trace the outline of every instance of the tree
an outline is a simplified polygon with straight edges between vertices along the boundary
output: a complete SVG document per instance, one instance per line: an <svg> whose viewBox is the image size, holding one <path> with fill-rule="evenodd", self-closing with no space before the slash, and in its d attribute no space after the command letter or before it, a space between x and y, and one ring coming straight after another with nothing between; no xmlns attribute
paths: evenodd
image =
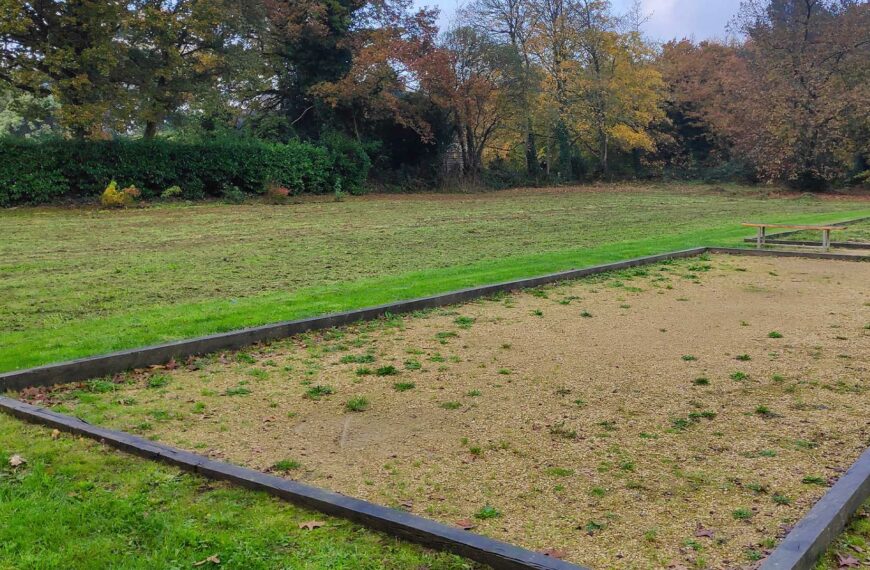
<svg viewBox="0 0 870 570"><path fill-rule="evenodd" d="M536 18L538 14L528 0L477 0L461 13L462 18L479 33L497 42L504 43L511 47L514 53L514 58L520 60L520 65L512 65L504 71L511 71L514 75L510 82L514 88L507 103L513 104L514 116L519 117L519 125L525 149L526 173L535 178L539 172L539 163L536 134L534 128L532 106L540 82L538 71L533 63L530 42L533 33L536 28Z"/></svg>
<svg viewBox="0 0 870 570"><path fill-rule="evenodd" d="M584 1L580 8L581 29L578 37L580 69L572 75L570 87L576 99L582 102L580 111L575 113L580 123L575 129L577 136L597 159L599 172L604 176L608 176L610 148L614 146L624 151L652 151L654 147L653 139L647 129L662 117L663 83L660 72L653 66L654 51L637 29L621 33L618 29L620 21L612 15L606 2Z"/></svg>
<svg viewBox="0 0 870 570"><path fill-rule="evenodd" d="M769 180L783 180L800 187L818 189L845 175L853 156L866 152L848 133L856 123L867 122L866 107L870 92L870 5L852 0L745 0L735 24L747 36L746 55L752 79L743 92L750 112L736 118L738 127L735 142L738 151L754 163L763 177Z"/></svg>
<svg viewBox="0 0 870 570"><path fill-rule="evenodd" d="M411 12L411 0L371 0L359 13L351 34L340 45L348 48L353 57L348 73L336 80L321 82L312 87L311 92L340 114L348 118L355 138L362 139L362 122L390 120L414 131L425 141L432 141L432 131L420 108L408 94L418 92L428 95L431 81L440 81L444 71L443 58L436 46L437 27L435 23L437 12L424 9Z"/></svg>
<svg viewBox="0 0 870 570"><path fill-rule="evenodd" d="M522 64L512 46L493 42L488 36L481 34L471 27L459 27L447 34L444 45L449 57L450 68L443 92L446 100L442 103L454 111L458 137L462 151L463 170L466 175L477 176L482 171L484 151L490 141L505 124L512 108L508 101L516 88L519 75L516 71Z"/></svg>
<svg viewBox="0 0 870 570"><path fill-rule="evenodd" d="M262 111L279 114L284 120L284 135L289 136L291 132L301 132L310 136L317 136L323 124L333 123L330 110L311 90L317 85L340 80L350 71L353 59L351 36L366 0L263 0L269 29L263 34L263 53L270 64L271 78L260 91Z"/></svg>
<svg viewBox="0 0 870 570"><path fill-rule="evenodd" d="M124 40L129 45L123 77L124 84L136 91L130 114L144 125L144 138L153 138L166 118L184 104L189 104L195 95L211 91L226 89L234 72L233 58L243 57L245 52L251 49L250 40L259 12L257 6L250 3L227 0L134 0L130 5L131 11L124 27Z"/></svg>
<svg viewBox="0 0 870 570"><path fill-rule="evenodd" d="M124 96L117 79L126 53L126 45L118 39L126 10L126 3L119 0L0 0L0 77L13 87L40 97L51 95L59 106L57 113L61 124L77 137L102 136L104 128L111 125L111 111Z"/></svg>

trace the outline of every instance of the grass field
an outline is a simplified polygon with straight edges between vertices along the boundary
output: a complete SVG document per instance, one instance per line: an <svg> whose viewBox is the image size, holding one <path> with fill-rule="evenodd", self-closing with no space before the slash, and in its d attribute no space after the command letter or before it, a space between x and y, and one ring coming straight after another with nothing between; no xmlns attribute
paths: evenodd
<svg viewBox="0 0 870 570"><path fill-rule="evenodd" d="M870 201L854 199L823 200L801 197L769 198L752 189L737 187L718 189L693 184L510 191L479 195L375 196L341 202L307 202L288 206L199 204L120 211L26 208L0 211L0 370L9 370L196 335L370 305L469 286L699 245L736 244L748 233L738 223L747 220L806 222L836 221L870 214Z"/></svg>
<svg viewBox="0 0 870 570"><path fill-rule="evenodd" d="M363 529L351 523L301 509L269 496L214 482L108 449L95 442L52 433L49 429L29 426L0 413L0 569L153 569L192 568L321 570L325 569L364 570L427 568L434 570L470 570L474 566L459 557L433 553ZM27 463L11 468L9 459L18 453ZM306 531L299 524L313 521L324 523L321 527ZM220 564L207 561L213 555Z"/></svg>

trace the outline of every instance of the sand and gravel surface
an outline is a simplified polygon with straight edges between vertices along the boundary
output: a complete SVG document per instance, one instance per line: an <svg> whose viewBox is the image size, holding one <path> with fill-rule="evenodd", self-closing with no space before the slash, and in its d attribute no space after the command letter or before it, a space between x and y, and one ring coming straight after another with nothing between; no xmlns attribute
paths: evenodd
<svg viewBox="0 0 870 570"><path fill-rule="evenodd" d="M280 474L374 502L403 509L536 550L551 550L568 560L596 568L724 568L752 566L803 515L870 442L870 263L719 256L661 264L422 313L287 339L279 342L61 389L49 394L24 394L99 423L139 433L224 460Z"/></svg>

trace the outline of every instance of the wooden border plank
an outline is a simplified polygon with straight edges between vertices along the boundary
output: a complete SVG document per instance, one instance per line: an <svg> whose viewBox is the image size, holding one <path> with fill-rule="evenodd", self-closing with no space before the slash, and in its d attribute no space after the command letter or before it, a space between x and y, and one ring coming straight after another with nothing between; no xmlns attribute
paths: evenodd
<svg viewBox="0 0 870 570"><path fill-rule="evenodd" d="M120 450L149 459L160 461L209 478L223 480L257 491L263 491L303 507L334 516L348 519L374 529L429 548L453 553L490 566L497 570L588 570L577 565L440 523L402 511L392 509L322 489L226 463L215 461L203 456L140 438L124 432L94 426L76 418L5 397L0 397L0 410L23 420L97 440Z"/></svg>
<svg viewBox="0 0 870 570"><path fill-rule="evenodd" d="M806 246L821 247L820 242L816 241L807 241L776 239L772 239L766 238L765 245L779 245ZM852 242L840 242L832 241L830 247L834 248L851 249L865 249L870 250L870 243ZM756 238L744 238L744 243L756 244Z"/></svg>
<svg viewBox="0 0 870 570"><path fill-rule="evenodd" d="M426 297L299 320L288 321L212 335L52 364L0 374L0 392L78 381L110 375L136 368L141 368L194 355L241 348L255 343L283 338L314 330L321 330L378 318L388 314L400 314L460 303L497 293L535 287L556 282L673 259L696 256L705 252L708 248L701 247L660 254L529 278L470 288Z"/></svg>
<svg viewBox="0 0 870 570"><path fill-rule="evenodd" d="M711 247L706 250L712 254L722 254L751 256L774 257L787 257L813 259L864 262L870 261L870 255L860 255L807 251L795 251L765 250L741 248L717 247Z"/></svg>
<svg viewBox="0 0 870 570"><path fill-rule="evenodd" d="M851 517L870 496L870 448L868 448L851 467L799 522L761 566L761 570L811 570L822 555L844 529Z"/></svg>

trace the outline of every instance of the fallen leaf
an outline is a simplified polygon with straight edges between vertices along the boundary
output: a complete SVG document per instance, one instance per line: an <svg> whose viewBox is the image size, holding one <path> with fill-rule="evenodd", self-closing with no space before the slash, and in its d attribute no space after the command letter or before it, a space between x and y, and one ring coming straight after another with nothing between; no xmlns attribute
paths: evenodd
<svg viewBox="0 0 870 570"><path fill-rule="evenodd" d="M12 467L18 467L26 463L26 460L18 454L14 454L9 459L9 465Z"/></svg>
<svg viewBox="0 0 870 570"><path fill-rule="evenodd" d="M456 520L455 524L464 530L470 530L475 528L475 524L468 519Z"/></svg>
<svg viewBox="0 0 870 570"><path fill-rule="evenodd" d="M566 552L556 549L551 548L540 551L540 553L546 556L558 559L563 559L567 554Z"/></svg>
<svg viewBox="0 0 870 570"><path fill-rule="evenodd" d="M51 438L53 439L57 439L60 437L61 433L58 429L54 429L51 433Z"/></svg>
<svg viewBox="0 0 870 570"><path fill-rule="evenodd" d="M298 528L302 529L313 530L325 526L326 523L321 521L307 521L309 522L300 523Z"/></svg>
<svg viewBox="0 0 870 570"><path fill-rule="evenodd" d="M174 357L173 356L165 365L165 369L168 370L173 370L179 367Z"/></svg>
<svg viewBox="0 0 870 570"><path fill-rule="evenodd" d="M218 565L222 563L217 555L212 555L201 561L194 563L193 566L197 567L202 566L208 563Z"/></svg>
<svg viewBox="0 0 870 570"><path fill-rule="evenodd" d="M709 529L704 528L699 522L696 527L695 537L702 537L713 538L714 536L713 531Z"/></svg>
<svg viewBox="0 0 870 570"><path fill-rule="evenodd" d="M861 566L859 560L850 555L838 554L837 556L838 568L845 568Z"/></svg>

